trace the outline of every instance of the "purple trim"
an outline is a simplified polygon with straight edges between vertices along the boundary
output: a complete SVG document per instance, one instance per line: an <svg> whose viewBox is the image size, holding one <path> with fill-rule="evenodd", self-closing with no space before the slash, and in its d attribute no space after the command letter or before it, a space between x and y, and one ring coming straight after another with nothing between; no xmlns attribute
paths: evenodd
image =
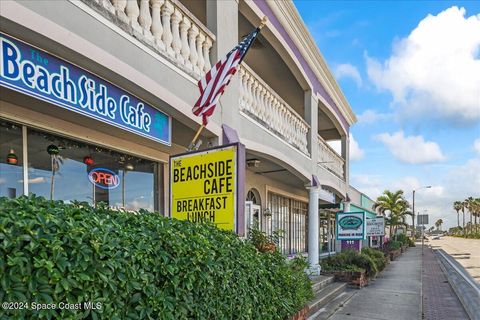
<svg viewBox="0 0 480 320"><path fill-rule="evenodd" d="M341 250L342 252L349 249L352 250L359 252L361 248L361 244L360 240L341 240Z"/></svg>
<svg viewBox="0 0 480 320"><path fill-rule="evenodd" d="M237 148L237 158L238 162L237 169L237 228L236 233L241 236L246 236L245 223L245 199L246 177L246 149L244 144L238 143Z"/></svg>
<svg viewBox="0 0 480 320"><path fill-rule="evenodd" d="M312 185L313 187L317 187L320 186L320 183L317 176L316 175L312 175Z"/></svg>
<svg viewBox="0 0 480 320"><path fill-rule="evenodd" d="M222 124L222 140L223 144L239 143L240 142L239 137L235 129L232 128L225 124Z"/></svg>
<svg viewBox="0 0 480 320"><path fill-rule="evenodd" d="M348 133L349 129L349 125L344 117L333 100L323 87L306 61L293 41L279 21L265 0L252 0L257 6L269 19L282 36L292 50L313 85L313 89L318 93L331 105L344 127Z"/></svg>

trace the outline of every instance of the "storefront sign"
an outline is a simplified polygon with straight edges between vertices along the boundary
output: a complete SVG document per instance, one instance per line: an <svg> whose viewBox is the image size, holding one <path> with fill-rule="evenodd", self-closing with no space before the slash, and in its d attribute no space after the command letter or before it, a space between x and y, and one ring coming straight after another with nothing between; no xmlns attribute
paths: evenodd
<svg viewBox="0 0 480 320"><path fill-rule="evenodd" d="M117 174L112 171L108 169L102 168L95 168L88 173L88 177L91 183L100 188L105 189L114 189L118 187L120 183L120 180Z"/></svg>
<svg viewBox="0 0 480 320"><path fill-rule="evenodd" d="M0 85L54 104L61 107L98 120L134 133L167 145L171 145L171 120L169 116L138 99L134 96L89 72L27 44L0 33Z"/></svg>
<svg viewBox="0 0 480 320"><path fill-rule="evenodd" d="M359 240L365 238L365 212L339 212L336 216L337 236L337 240Z"/></svg>
<svg viewBox="0 0 480 320"><path fill-rule="evenodd" d="M385 222L384 217L376 217L378 218L366 219L366 235L369 236L384 236L385 234Z"/></svg>
<svg viewBox="0 0 480 320"><path fill-rule="evenodd" d="M206 151L189 153L170 157L170 205L172 218L194 222L209 221L214 223L220 228L235 231L237 183L237 144L228 146L213 148Z"/></svg>

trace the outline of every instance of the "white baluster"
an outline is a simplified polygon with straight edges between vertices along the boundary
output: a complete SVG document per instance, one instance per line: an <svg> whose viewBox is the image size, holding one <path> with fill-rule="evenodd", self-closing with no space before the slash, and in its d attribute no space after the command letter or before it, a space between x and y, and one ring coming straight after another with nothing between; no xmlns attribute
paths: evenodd
<svg viewBox="0 0 480 320"><path fill-rule="evenodd" d="M102 0L98 2L102 5L104 9L105 9L110 13L114 15L115 15L116 11L116 10L115 6L114 6L112 1L106 0Z"/></svg>
<svg viewBox="0 0 480 320"><path fill-rule="evenodd" d="M182 64L184 63L184 59L182 55L181 56L181 51L182 45L180 35L180 28L179 24L182 19L182 15L181 11L177 8L175 8L173 14L171 18L172 34L172 47L175 54L175 58Z"/></svg>
<svg viewBox="0 0 480 320"><path fill-rule="evenodd" d="M200 71L200 74L203 74L203 70L205 63L205 61L202 52L202 46L205 40L205 36L202 32L198 35L197 39L196 44L197 49L198 57L197 65Z"/></svg>
<svg viewBox="0 0 480 320"><path fill-rule="evenodd" d="M247 72L246 75L246 86L247 92L246 99L247 110L249 114L252 114L254 112L253 105L253 78L251 74Z"/></svg>
<svg viewBox="0 0 480 320"><path fill-rule="evenodd" d="M269 91L268 94L268 108L267 113L268 117L267 118L268 123L272 128L274 125L274 115L275 109L274 103L277 98Z"/></svg>
<svg viewBox="0 0 480 320"><path fill-rule="evenodd" d="M212 40L207 36L205 41L203 44L203 56L205 63L204 67L204 71L207 72L211 69L210 54L210 50L212 46Z"/></svg>
<svg viewBox="0 0 480 320"><path fill-rule="evenodd" d="M196 48L196 38L199 32L199 31L198 27L193 24L192 25L188 32L189 45L190 49L190 61L192 65L193 69L195 73L200 74L200 70L198 68L197 64L198 58L198 54Z"/></svg>
<svg viewBox="0 0 480 320"><path fill-rule="evenodd" d="M180 24L180 28L181 48L181 54L183 58L185 65L188 70L193 70L192 65L189 58L190 54L190 50L188 40L188 30L189 30L191 26L191 22L190 21L186 15L185 14Z"/></svg>
<svg viewBox="0 0 480 320"><path fill-rule="evenodd" d="M127 4L127 0L112 0L112 2L116 10L118 16L119 13L125 14L125 9Z"/></svg>
<svg viewBox="0 0 480 320"><path fill-rule="evenodd" d="M155 41L156 46L161 50L163 51L165 50L165 46L162 40L163 28L161 18L161 6L163 5L164 1L165 0L151 0L152 10L152 23L151 30L153 34Z"/></svg>
<svg viewBox="0 0 480 320"><path fill-rule="evenodd" d="M271 128L273 124L273 103L274 97L269 90L268 92L267 90L267 122Z"/></svg>
<svg viewBox="0 0 480 320"><path fill-rule="evenodd" d="M137 0L127 0L126 11L126 13L129 19L130 24L134 30L135 31L139 33L141 33L141 28L138 22L138 19L140 11L139 9Z"/></svg>
<svg viewBox="0 0 480 320"><path fill-rule="evenodd" d="M258 115L260 119L264 122L265 122L265 87L260 84L258 92L258 98L259 106L258 104L259 110L257 111L259 111Z"/></svg>
<svg viewBox="0 0 480 320"><path fill-rule="evenodd" d="M148 42L153 42L153 38L152 34L150 30L152 23L152 18L149 7L149 0L140 0L140 7L139 22L143 30L143 34Z"/></svg>
<svg viewBox="0 0 480 320"><path fill-rule="evenodd" d="M254 94L253 96L254 100L253 104L254 108L254 115L259 119L261 119L260 114L261 116L260 101L259 103L260 95L261 88L257 80L255 78L255 81L253 85L253 90Z"/></svg>
<svg viewBox="0 0 480 320"><path fill-rule="evenodd" d="M245 110L245 99L246 95L245 84L246 77L245 79L245 73L244 69L240 67L238 72L240 81L239 82L239 88L240 96L239 101L240 99L239 110L241 111Z"/></svg>
<svg viewBox="0 0 480 320"><path fill-rule="evenodd" d="M277 132L278 130L278 101L276 97L273 97L271 102L272 106L272 126Z"/></svg>
<svg viewBox="0 0 480 320"><path fill-rule="evenodd" d="M169 55L173 57L174 56L174 52L172 47L171 47L173 39L173 37L170 23L172 12L173 14L174 8L172 4L169 0L167 0L163 6L162 7L161 13L162 17L163 29L162 39L164 43L166 50Z"/></svg>

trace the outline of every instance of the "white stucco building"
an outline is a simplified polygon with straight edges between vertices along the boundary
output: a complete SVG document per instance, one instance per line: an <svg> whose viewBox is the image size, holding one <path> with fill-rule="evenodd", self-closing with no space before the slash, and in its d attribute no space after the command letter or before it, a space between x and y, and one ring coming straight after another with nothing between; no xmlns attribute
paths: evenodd
<svg viewBox="0 0 480 320"><path fill-rule="evenodd" d="M245 223L250 224L256 220L266 232L282 229L286 233L280 244L284 255L310 251L312 264L319 255L335 249L333 212L318 209L319 205L340 203L345 200L349 185L349 127L357 120L298 12L291 1L237 0L56 0L32 1L0 1L2 49L0 92L0 195L13 197L30 193L67 201L78 200L93 203L99 201L130 210L145 208L169 215L169 155L184 152L202 120L193 115L191 109L199 95L197 81L219 59L235 46L242 37L258 26L262 17L267 16L268 22L228 87L202 136L202 148L222 144L222 124L233 128L246 148L246 173L244 191L246 204ZM109 116L109 95L119 98L118 110L142 104L151 116L149 121L135 108L138 118L128 120L129 114L125 113L123 124ZM115 189L94 188L87 178L88 168L97 163L105 169L99 177L120 187ZM57 152L48 147L57 146L63 161L55 175L55 189L51 188L52 155ZM45 78L51 88L30 73L39 68L45 69ZM325 141L341 140L342 152L338 155ZM83 72L88 76L74 88L68 81ZM87 105L90 98L107 109L90 109ZM65 73L52 68L65 66ZM326 244L319 245L322 237L326 239ZM77 102L77 111L71 106Z"/></svg>

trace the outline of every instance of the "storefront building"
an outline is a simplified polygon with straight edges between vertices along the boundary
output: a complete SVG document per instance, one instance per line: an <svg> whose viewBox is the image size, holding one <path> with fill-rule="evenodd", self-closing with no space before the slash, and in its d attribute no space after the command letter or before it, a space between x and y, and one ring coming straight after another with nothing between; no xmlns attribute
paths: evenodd
<svg viewBox="0 0 480 320"><path fill-rule="evenodd" d="M227 143L224 127L232 128L246 149L244 192L245 211L237 214L246 227L238 231L241 235L256 222L268 234L281 230L280 250L288 256L313 250L319 254L335 251L333 211L311 207L312 203L335 205L345 201L349 183L348 131L356 118L292 3L288 1L206 1L160 0L142 1L53 0L49 1L1 1L0 122L0 196L14 197L32 193L54 200L83 201L92 204L103 202L112 207L128 210L148 209L169 216L169 156L185 152L201 121L190 111L199 94L197 82L213 64L232 48L267 15L269 21L229 85L207 127L202 133L200 149ZM338 154L326 142L340 140L342 152Z"/></svg>
<svg viewBox="0 0 480 320"><path fill-rule="evenodd" d="M371 219L376 218L378 214L374 211L373 207L375 202L369 197L365 194L350 185L350 190L349 195L351 199L350 208L350 212L365 212L366 219ZM379 247L382 243L382 237L376 236L367 236L365 240L363 240L362 247Z"/></svg>

